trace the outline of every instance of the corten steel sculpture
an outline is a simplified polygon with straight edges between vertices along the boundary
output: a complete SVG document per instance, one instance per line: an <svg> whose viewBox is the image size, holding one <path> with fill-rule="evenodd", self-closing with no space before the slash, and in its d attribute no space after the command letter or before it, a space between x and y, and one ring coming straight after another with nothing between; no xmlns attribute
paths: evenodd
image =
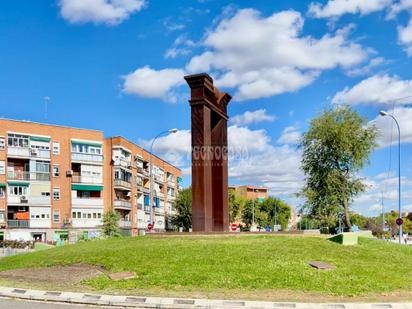
<svg viewBox="0 0 412 309"><path fill-rule="evenodd" d="M192 224L194 232L219 232L228 231L229 227L228 200L227 122L228 118L227 113L227 106L232 97L226 93L220 93L218 89L213 86L213 79L206 73L186 76L185 78L191 89L191 98L189 101L191 108L192 159Z"/></svg>

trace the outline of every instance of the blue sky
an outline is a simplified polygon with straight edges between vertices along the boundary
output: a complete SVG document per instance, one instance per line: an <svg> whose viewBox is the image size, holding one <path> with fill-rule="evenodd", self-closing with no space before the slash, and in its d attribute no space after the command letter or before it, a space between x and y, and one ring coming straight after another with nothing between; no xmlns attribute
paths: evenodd
<svg viewBox="0 0 412 309"><path fill-rule="evenodd" d="M194 0L173 1L135 0L71 0L53 1L5 0L0 3L0 116L4 117L103 130L107 136L122 135L145 146L160 131L174 127L180 129L177 134L160 139L155 152L180 166L185 172L185 185L190 183L188 152L190 145L190 112L188 104L188 89L181 77L186 74L206 71L214 77L217 85L235 97L229 106L229 142L232 147L247 152L247 157L230 161L231 184L246 183L268 186L272 194L287 199L297 208L301 202L294 197L302 184L302 175L299 169L300 154L295 143L307 128L309 120L331 104L350 104L382 130L381 147L372 155L371 164L361 173L370 187L354 204L354 209L368 215L377 215L383 191L386 210L396 208L396 150L390 142L397 137L391 120L376 118L380 109L392 109L399 118L402 129L402 172L404 179L403 205L412 211L412 99L394 100L412 95L411 66L412 46L412 0L365 0L295 1L268 0L254 1ZM46 95L51 98L46 120L43 99Z"/></svg>

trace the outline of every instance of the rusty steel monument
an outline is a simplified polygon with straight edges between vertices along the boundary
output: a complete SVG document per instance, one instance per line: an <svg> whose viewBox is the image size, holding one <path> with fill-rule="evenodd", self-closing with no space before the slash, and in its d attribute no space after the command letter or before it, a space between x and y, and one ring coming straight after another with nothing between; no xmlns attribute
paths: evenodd
<svg viewBox="0 0 412 309"><path fill-rule="evenodd" d="M189 101L191 108L191 131L192 153L192 224L194 232L221 232L228 231L229 227L228 200L228 174L227 123L228 119L227 110L227 106L231 99L230 95L226 93L221 93L213 84L213 79L206 73L184 76L191 90L191 97Z"/></svg>

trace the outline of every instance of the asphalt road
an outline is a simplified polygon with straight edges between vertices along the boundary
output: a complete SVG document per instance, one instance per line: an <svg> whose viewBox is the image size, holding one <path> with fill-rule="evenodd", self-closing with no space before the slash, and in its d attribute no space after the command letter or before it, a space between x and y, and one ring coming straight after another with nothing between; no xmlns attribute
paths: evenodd
<svg viewBox="0 0 412 309"><path fill-rule="evenodd" d="M87 308L91 309L98 308L103 308L105 307L100 307L81 305L74 305L64 304L52 303L32 302L28 301L14 300L4 299L0 299L0 309L78 309Z"/></svg>

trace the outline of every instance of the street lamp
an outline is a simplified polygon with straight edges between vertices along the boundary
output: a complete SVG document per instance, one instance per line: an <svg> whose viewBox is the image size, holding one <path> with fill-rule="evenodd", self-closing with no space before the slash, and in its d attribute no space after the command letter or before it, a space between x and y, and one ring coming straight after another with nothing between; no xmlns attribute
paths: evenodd
<svg viewBox="0 0 412 309"><path fill-rule="evenodd" d="M252 206L253 204L252 213L252 223L251 230L252 232L256 231L255 222L255 193L259 192L258 191L257 189L253 188L253 202Z"/></svg>
<svg viewBox="0 0 412 309"><path fill-rule="evenodd" d="M381 111L378 113L382 116L388 116L392 118L396 124L398 131L398 204L399 218L402 218L401 201L401 133L399 124L396 118L391 114L385 111ZM402 241L402 225L399 225L399 242L401 245Z"/></svg>
<svg viewBox="0 0 412 309"><path fill-rule="evenodd" d="M154 228L153 213L153 188L152 169L152 160L153 146L156 140L163 135L166 135L176 133L178 130L175 128L166 131L160 132L152 141L150 148L150 154L149 171L150 169L149 178L149 186L150 198L149 204L150 210L150 222L153 226Z"/></svg>

